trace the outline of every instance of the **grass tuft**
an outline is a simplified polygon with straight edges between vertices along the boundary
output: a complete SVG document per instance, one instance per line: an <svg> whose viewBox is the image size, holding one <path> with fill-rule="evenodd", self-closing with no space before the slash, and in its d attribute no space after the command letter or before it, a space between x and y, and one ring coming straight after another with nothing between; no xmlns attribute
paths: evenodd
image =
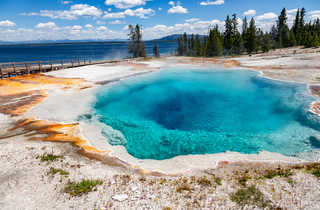
<svg viewBox="0 0 320 210"><path fill-rule="evenodd" d="M69 172L65 171L61 169L58 169L51 167L48 173L46 174L49 175L54 175L58 173L61 175L69 175Z"/></svg>
<svg viewBox="0 0 320 210"><path fill-rule="evenodd" d="M62 159L65 157L58 155L56 155L52 153L46 153L44 154L43 154L39 156L37 156L37 159L40 159L41 162L52 162L56 161L60 159Z"/></svg>
<svg viewBox="0 0 320 210"><path fill-rule="evenodd" d="M236 203L240 206L243 207L247 205L252 206L256 206L263 209L266 208L271 208L271 203L270 201L265 199L263 193L258 189L254 186L251 186L243 189L239 189L236 193L231 194L230 197L231 201L235 202Z"/></svg>
<svg viewBox="0 0 320 210"><path fill-rule="evenodd" d="M319 178L320 178L320 164L318 163L314 163L306 165L306 171L310 173Z"/></svg>
<svg viewBox="0 0 320 210"><path fill-rule="evenodd" d="M178 193L182 193L184 191L190 191L188 192L192 191L191 186L190 188L189 184L185 183L183 183L179 185L176 190Z"/></svg>
<svg viewBox="0 0 320 210"><path fill-rule="evenodd" d="M292 174L291 169L276 168L278 169L274 170L267 170L265 174L264 175L265 178L269 179L273 179L275 177L280 176L278 177L283 177L287 178L291 176Z"/></svg>
<svg viewBox="0 0 320 210"><path fill-rule="evenodd" d="M222 181L220 177L215 177L215 183L218 185L222 185Z"/></svg>
<svg viewBox="0 0 320 210"><path fill-rule="evenodd" d="M98 179L99 180L93 180L85 179L80 182L68 182L65 188L65 192L68 193L73 196L80 196L96 190L96 187L103 184L103 181Z"/></svg>
<svg viewBox="0 0 320 210"><path fill-rule="evenodd" d="M205 176L201 176L203 177L199 177L197 180L197 183L202 186L211 186L212 184L211 180L210 180Z"/></svg>

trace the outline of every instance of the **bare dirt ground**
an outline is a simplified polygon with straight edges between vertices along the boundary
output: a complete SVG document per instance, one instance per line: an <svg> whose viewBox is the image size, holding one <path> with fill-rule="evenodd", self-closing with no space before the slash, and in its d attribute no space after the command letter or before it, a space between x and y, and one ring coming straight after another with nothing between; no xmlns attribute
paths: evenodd
<svg viewBox="0 0 320 210"><path fill-rule="evenodd" d="M119 64L90 66L53 72L46 75L15 78L0 81L0 166L0 209L320 209L320 163L311 163L273 153L264 152L258 155L241 155L237 153L177 157L167 161L138 160L128 155L123 147L111 147L99 133L96 127L76 123L77 116L88 113L88 104L92 101L95 90L99 85L119 80L119 79L159 70L164 67L191 66L213 67L220 65L229 68L242 68L260 71L269 78L309 84L313 94L317 95L320 76L320 54L318 49L291 48L293 49L278 50L265 54L232 58L218 58L206 59L202 58L168 57L152 60L143 60ZM92 180L91 184L87 182L77 185L84 180Z"/></svg>

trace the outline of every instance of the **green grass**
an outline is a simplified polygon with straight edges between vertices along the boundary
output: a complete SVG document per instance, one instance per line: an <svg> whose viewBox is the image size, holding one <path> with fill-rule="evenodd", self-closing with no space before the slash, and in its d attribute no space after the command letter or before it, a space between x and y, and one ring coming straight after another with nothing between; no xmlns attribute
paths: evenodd
<svg viewBox="0 0 320 210"><path fill-rule="evenodd" d="M270 201L265 199L263 193L258 189L254 186L251 186L243 189L239 189L236 193L231 194L230 197L231 201L235 202L236 203L240 206L243 207L247 205L252 206L256 206L263 209L266 208L271 208L271 203Z"/></svg>
<svg viewBox="0 0 320 210"><path fill-rule="evenodd" d="M238 179L239 184L243 186L246 186L248 180L249 180L252 178L248 175L244 175Z"/></svg>
<svg viewBox="0 0 320 210"><path fill-rule="evenodd" d="M61 169L58 169L51 167L48 173L46 174L51 175L59 174L62 175L69 175L69 172L65 171Z"/></svg>
<svg viewBox="0 0 320 210"><path fill-rule="evenodd" d="M279 168L275 170L267 170L265 174L264 175L265 178L269 179L273 179L275 177L280 176L278 177L283 177L287 178L291 176L292 174L291 169L285 169Z"/></svg>
<svg viewBox="0 0 320 210"><path fill-rule="evenodd" d="M313 163L306 166L306 171L310 173L319 178L320 178L320 164L318 163Z"/></svg>
<svg viewBox="0 0 320 210"><path fill-rule="evenodd" d="M65 192L68 193L73 196L80 196L96 190L96 187L103 184L103 181L98 179L99 180L93 180L85 179L80 182L68 182L65 188Z"/></svg>
<svg viewBox="0 0 320 210"><path fill-rule="evenodd" d="M39 156L37 156L37 159L40 159L41 162L52 162L56 161L60 159L63 159L64 157L60 155L56 155L52 153L46 153L44 154L43 154Z"/></svg>
<svg viewBox="0 0 320 210"><path fill-rule="evenodd" d="M218 185L222 185L222 181L221 178L217 177L215 177L215 183Z"/></svg>

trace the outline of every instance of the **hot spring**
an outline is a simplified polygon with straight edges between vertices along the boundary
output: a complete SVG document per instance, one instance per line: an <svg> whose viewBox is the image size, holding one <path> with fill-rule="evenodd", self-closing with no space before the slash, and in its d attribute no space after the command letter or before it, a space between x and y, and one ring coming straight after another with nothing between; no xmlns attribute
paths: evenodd
<svg viewBox="0 0 320 210"><path fill-rule="evenodd" d="M170 69L121 81L101 88L97 95L97 100L93 106L98 119L108 127L102 131L112 145L123 145L132 156L141 159L155 159L159 160L171 158L179 155L198 154L211 154L229 151L234 151L246 154L253 154L262 151L278 152L284 155L295 156L300 153L309 152L320 148L320 142L318 138L320 126L318 117L308 111L310 104L314 99L308 92L305 85L275 81L260 77L256 72L240 70L187 69Z"/></svg>

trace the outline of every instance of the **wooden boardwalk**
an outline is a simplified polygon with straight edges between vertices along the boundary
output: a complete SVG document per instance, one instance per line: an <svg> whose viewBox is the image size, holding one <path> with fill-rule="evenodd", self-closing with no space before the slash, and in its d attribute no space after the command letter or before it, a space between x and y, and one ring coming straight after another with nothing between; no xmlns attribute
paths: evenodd
<svg viewBox="0 0 320 210"><path fill-rule="evenodd" d="M89 65L108 63L116 63L121 61L119 60L109 60L97 61L93 61L89 59L77 59L75 60L71 60L65 61L67 60L55 61L42 61L22 62L0 63L0 77L1 79L5 78L14 77L12 76L31 74L45 72L64 69L69 68L79 67Z"/></svg>

